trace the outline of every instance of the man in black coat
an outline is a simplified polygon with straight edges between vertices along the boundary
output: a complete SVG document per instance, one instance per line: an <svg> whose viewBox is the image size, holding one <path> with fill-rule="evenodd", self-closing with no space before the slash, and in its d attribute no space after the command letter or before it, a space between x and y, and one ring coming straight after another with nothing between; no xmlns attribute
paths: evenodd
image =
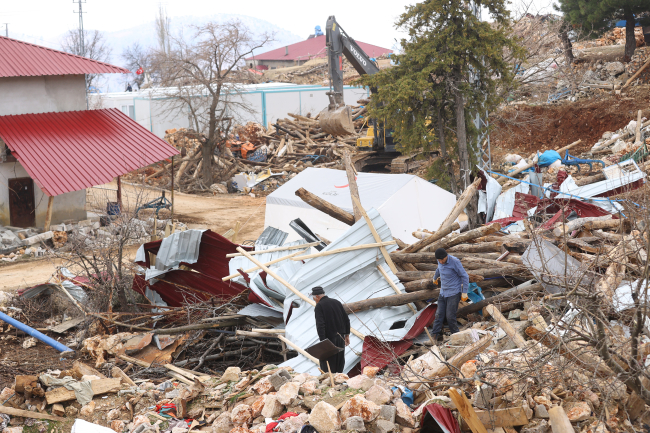
<svg viewBox="0 0 650 433"><path fill-rule="evenodd" d="M312 297L316 303L315 310L315 318L317 330L320 341L328 339L336 346L342 348L350 344L349 336L350 332L350 320L341 303L337 300L326 297L323 287L316 287L312 289ZM320 369L326 372L328 371L328 362L332 373L342 373L345 365L344 350L327 359L320 361Z"/></svg>

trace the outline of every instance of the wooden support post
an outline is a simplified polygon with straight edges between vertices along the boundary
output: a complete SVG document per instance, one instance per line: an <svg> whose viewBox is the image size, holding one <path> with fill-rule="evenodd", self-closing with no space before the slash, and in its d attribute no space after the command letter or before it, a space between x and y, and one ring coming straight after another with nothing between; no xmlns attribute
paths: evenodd
<svg viewBox="0 0 650 433"><path fill-rule="evenodd" d="M289 346L295 349L296 351L304 356L313 362L318 366L320 365L320 361L292 342L283 336L278 334L278 338Z"/></svg>
<svg viewBox="0 0 650 433"><path fill-rule="evenodd" d="M368 226L371 231L374 238L377 243L381 243L382 239L377 232L371 220L362 206L360 202L356 197L352 196L352 200L357 206ZM385 247L381 246L380 250L387 264L393 273L398 273L397 269Z"/></svg>
<svg viewBox="0 0 650 433"><path fill-rule="evenodd" d="M239 232L241 228L241 224L240 221L237 221L235 226L233 238L233 242L234 244L238 244L238 240Z"/></svg>
<svg viewBox="0 0 650 433"><path fill-rule="evenodd" d="M640 143L641 139L641 135L642 115L642 110L638 110L636 125L635 132L635 143Z"/></svg>
<svg viewBox="0 0 650 433"><path fill-rule="evenodd" d="M631 77L630 77L621 89L622 90L629 86L650 64L650 58L648 58L644 65Z"/></svg>
<svg viewBox="0 0 650 433"><path fill-rule="evenodd" d="M467 423L473 433L488 433L485 427L478 417L471 404L462 391L460 392L453 387L448 390L449 396L463 418Z"/></svg>
<svg viewBox="0 0 650 433"><path fill-rule="evenodd" d="M252 256L241 247L237 247L237 250L272 277L291 291L298 297L312 306L315 307L316 304L314 300L309 298L299 291L285 280L259 261ZM358 337L363 340L365 336L355 329L351 328L351 332ZM292 347L296 346L291 343ZM281 339L285 337L279 336Z"/></svg>
<svg viewBox="0 0 650 433"><path fill-rule="evenodd" d="M121 176L117 176L117 201L118 207L121 214L122 208L122 191Z"/></svg>
<svg viewBox="0 0 650 433"><path fill-rule="evenodd" d="M363 214L360 202L360 198L358 188L356 181L356 177L353 169L349 152L345 149L343 157L344 162L347 176L349 189L352 200L353 205L354 215L355 222L362 218Z"/></svg>
<svg viewBox="0 0 650 433"><path fill-rule="evenodd" d="M520 335L515 330L497 308L492 305L485 306L485 310L493 317L499 326L511 339L517 347L521 348L525 348L526 344L524 338Z"/></svg>
<svg viewBox="0 0 650 433"><path fill-rule="evenodd" d="M445 229L449 225L453 224L458 217L463 211L470 201L475 194L481 181L481 178L477 178L461 195L458 199L452 210L445 219L438 229L438 231Z"/></svg>
<svg viewBox="0 0 650 433"><path fill-rule="evenodd" d="M286 363L287 360L287 346L285 342L283 341L281 341L282 352L283 358Z"/></svg>
<svg viewBox="0 0 650 433"><path fill-rule="evenodd" d="M53 196L49 196L48 198L48 202L47 207L45 220L44 229L45 232L50 231L51 220L52 218L53 205L53 201L54 197Z"/></svg>
<svg viewBox="0 0 650 433"><path fill-rule="evenodd" d="M171 158L171 220L173 223L174 211L174 155L172 155Z"/></svg>

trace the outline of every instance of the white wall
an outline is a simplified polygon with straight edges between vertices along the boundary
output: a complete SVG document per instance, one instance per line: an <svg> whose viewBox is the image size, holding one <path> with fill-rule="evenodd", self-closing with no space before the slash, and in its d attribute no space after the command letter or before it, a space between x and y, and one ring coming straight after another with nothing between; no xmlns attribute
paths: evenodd
<svg viewBox="0 0 650 433"><path fill-rule="evenodd" d="M57 224L69 219L76 220L83 220L87 218L86 211L86 189L64 194L54 197L52 216L52 224ZM30 177L29 175L19 162L13 162L11 163L0 163L0 226L6 226L10 225L9 191L8 184L8 179ZM45 215L47 211L48 197L34 182L35 210L35 223L38 228L43 228L45 221Z"/></svg>
<svg viewBox="0 0 650 433"><path fill-rule="evenodd" d="M56 112L80 110L86 110L85 84L84 75L67 75L63 76L18 77L0 78L0 115L12 115L33 113Z"/></svg>

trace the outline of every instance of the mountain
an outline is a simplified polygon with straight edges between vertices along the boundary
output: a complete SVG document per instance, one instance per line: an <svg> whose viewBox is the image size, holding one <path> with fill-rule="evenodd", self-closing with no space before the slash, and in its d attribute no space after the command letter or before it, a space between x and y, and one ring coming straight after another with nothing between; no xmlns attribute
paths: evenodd
<svg viewBox="0 0 650 433"><path fill-rule="evenodd" d="M170 17L170 32L175 36L181 35L186 38L190 37L193 31L192 26L201 26L211 21L224 22L231 20L239 20L255 34L260 35L267 33L275 35L275 40L254 54L257 54L298 42L305 39L267 21L249 16L237 14L216 14L205 16L192 16ZM155 32L155 21L135 27L117 31L103 31L112 52L110 63L120 66L124 63L121 54L129 46L136 42L145 47L155 47L157 43ZM127 77L116 74L107 74L98 86L102 92L115 92L124 90ZM63 34L53 38L46 38L29 35L13 34L14 38L60 50L60 42L63 38Z"/></svg>

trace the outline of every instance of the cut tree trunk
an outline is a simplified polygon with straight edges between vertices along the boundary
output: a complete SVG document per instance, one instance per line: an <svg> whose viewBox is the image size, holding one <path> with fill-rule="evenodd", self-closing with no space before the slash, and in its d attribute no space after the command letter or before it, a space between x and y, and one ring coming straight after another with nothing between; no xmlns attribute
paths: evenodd
<svg viewBox="0 0 650 433"><path fill-rule="evenodd" d="M439 230L415 243L410 245L403 250L397 253L412 253L417 252L421 250L431 244L443 238L455 230L459 230L460 226L457 221L453 223L444 228Z"/></svg>
<svg viewBox="0 0 650 433"><path fill-rule="evenodd" d="M477 312L488 305L506 302L510 302L519 298L522 297L521 302L523 302L523 296L529 296L532 294L543 291L543 287L541 283L536 283L529 286L523 287L516 287L508 290L500 294L460 308L457 312L457 316L462 317Z"/></svg>
<svg viewBox="0 0 650 433"><path fill-rule="evenodd" d="M632 10L628 7L624 7L624 17L626 21L625 33L626 35L625 49L624 62L629 63L631 59L634 54L636 48L635 29L635 16Z"/></svg>
<svg viewBox="0 0 650 433"><path fill-rule="evenodd" d="M412 302L438 298L440 290L437 289L433 290L425 290L409 293L389 296L364 300L342 305L349 313L363 311L376 308L395 306L404 305Z"/></svg>
<svg viewBox="0 0 650 433"><path fill-rule="evenodd" d="M358 187L356 181L356 176L352 164L349 152L345 149L343 158L345 166L346 173L348 180L348 186L352 200L353 207L354 213L354 220L357 221L363 217L363 213L357 204L361 202L359 194Z"/></svg>
<svg viewBox="0 0 650 433"><path fill-rule="evenodd" d="M351 214L311 193L303 188L299 188L295 193L295 195L302 199L306 203L326 214L348 225L353 225L355 221L355 217Z"/></svg>

